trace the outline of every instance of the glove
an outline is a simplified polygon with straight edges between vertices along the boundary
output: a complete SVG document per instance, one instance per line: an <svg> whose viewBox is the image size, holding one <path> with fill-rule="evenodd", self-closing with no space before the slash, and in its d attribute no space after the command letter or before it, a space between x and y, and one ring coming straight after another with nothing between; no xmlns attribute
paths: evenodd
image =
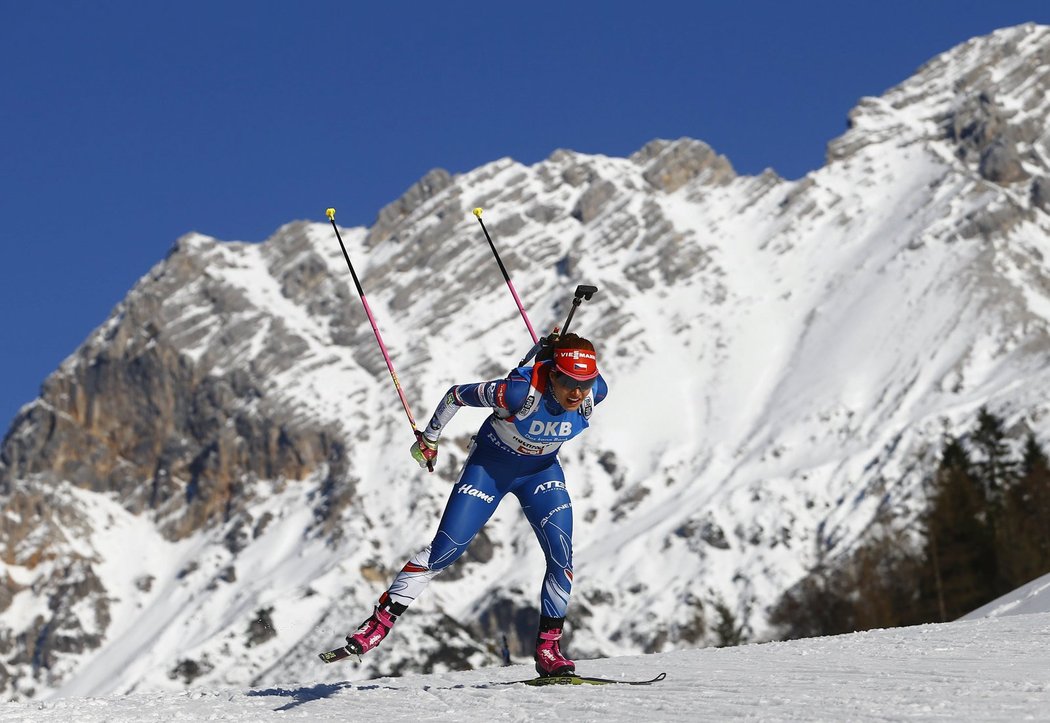
<svg viewBox="0 0 1050 723"><path fill-rule="evenodd" d="M422 468L432 468L438 453L437 446L437 442L430 442L418 429L415 433L417 441L412 444L411 451L412 458L417 461Z"/></svg>

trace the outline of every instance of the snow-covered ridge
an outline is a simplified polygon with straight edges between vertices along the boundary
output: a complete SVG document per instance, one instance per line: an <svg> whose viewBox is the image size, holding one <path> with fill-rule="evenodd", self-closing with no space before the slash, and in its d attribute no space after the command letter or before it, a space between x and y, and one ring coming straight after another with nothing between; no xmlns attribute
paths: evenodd
<svg viewBox="0 0 1050 723"><path fill-rule="evenodd" d="M753 640L769 635L764 611L819 558L849 550L879 509L891 509L905 526L922 506L922 461L930 459L944 429L964 425L982 404L1047 438L1050 220L1038 189L1047 172L1045 141L1030 130L1045 127L1050 29L1027 24L949 50L882 98L861 101L849 132L829 145L829 164L799 181L735 175L729 162L699 140L655 141L627 159L559 151L532 167L504 158L459 176L435 170L381 212L374 226L341 231L418 421L451 383L502 377L531 341L470 210L479 206L535 326L546 330L563 320L576 283L595 283L601 291L576 315L575 328L596 340L611 391L587 435L562 453L576 511L576 575L571 630L573 649L583 657L637 654L713 643L716 604L725 602ZM411 434L329 224L295 221L260 246L187 235L135 288L93 336L48 380L43 397L21 413L4 442L0 481L9 514L0 523L11 601L0 607L0 647L9 695L97 694L201 685L278 685L294 679L336 681L340 672L318 669L315 657L359 622L405 557L427 542L481 412L464 409L447 432L437 475L420 474L406 454ZM529 529L509 502L498 511L466 560L440 578L402 621L387 649L365 660L368 675L493 664L502 633L518 655L529 637L542 562ZM273 635L251 624L267 616ZM73 603L52 606L60 589Z"/></svg>

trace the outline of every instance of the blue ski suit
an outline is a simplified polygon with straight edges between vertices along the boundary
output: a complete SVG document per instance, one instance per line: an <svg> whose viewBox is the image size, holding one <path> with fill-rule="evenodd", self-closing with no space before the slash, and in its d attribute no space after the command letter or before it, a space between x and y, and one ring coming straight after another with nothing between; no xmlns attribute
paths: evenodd
<svg viewBox="0 0 1050 723"><path fill-rule="evenodd" d="M506 495L513 493L534 530L547 560L541 595L541 614L556 618L564 618L572 584L572 505L557 454L562 444L587 429L594 406L605 399L609 387L600 375L578 409L570 413L562 407L548 388L550 362L540 362L532 367L520 367L505 379L450 387L423 433L429 441L436 442L443 428L462 406L487 407L494 409L475 437L460 476L453 487L433 541L408 561L387 592L392 601L407 605L416 598L434 576L460 557Z"/></svg>

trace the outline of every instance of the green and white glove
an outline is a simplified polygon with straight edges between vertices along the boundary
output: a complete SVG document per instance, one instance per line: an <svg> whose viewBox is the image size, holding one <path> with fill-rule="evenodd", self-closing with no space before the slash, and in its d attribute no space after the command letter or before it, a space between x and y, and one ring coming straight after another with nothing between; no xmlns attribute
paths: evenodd
<svg viewBox="0 0 1050 723"><path fill-rule="evenodd" d="M429 441L419 430L415 431L417 441L413 443L411 449L411 454L414 460L418 462L421 468L433 469L433 465L438 453L438 443Z"/></svg>

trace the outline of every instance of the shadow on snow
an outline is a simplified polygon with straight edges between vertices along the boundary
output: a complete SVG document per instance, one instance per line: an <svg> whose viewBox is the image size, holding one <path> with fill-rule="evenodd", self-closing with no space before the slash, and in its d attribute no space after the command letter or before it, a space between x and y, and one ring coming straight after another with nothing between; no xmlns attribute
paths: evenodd
<svg viewBox="0 0 1050 723"><path fill-rule="evenodd" d="M355 688L352 683L346 681L335 683L324 683L310 686L291 689L281 688L272 688L260 690L252 690L247 693L248 696L275 697L293 699L288 703L275 709L275 711L284 711L292 709L309 702L329 698L341 690ZM377 686L360 686L359 689L379 687Z"/></svg>

